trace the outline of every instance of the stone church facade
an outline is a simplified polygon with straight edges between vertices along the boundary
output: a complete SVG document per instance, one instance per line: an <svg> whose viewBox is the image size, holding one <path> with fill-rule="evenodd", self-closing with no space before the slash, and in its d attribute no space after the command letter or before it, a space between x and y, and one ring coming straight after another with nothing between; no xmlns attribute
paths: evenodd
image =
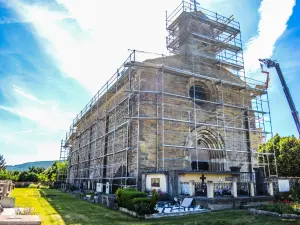
<svg viewBox="0 0 300 225"><path fill-rule="evenodd" d="M247 80L243 70L242 50L239 30L232 19L219 16L214 19L203 9L197 11L184 10L167 17L167 29L170 34L167 39L167 46L172 54L168 56L150 54L134 50L116 73L93 98L74 120L62 146L67 152L68 168L67 183L83 189L95 189L112 193L119 187L134 186L141 190L159 189L172 195L183 194L185 184L192 181L203 185L207 181L218 183L230 183L232 177L241 174L248 181L255 180L255 169L262 171L260 155L257 151L259 144L263 143L266 134L265 125L261 119L266 113L261 102L256 101L267 93L262 84L253 80Z"/></svg>

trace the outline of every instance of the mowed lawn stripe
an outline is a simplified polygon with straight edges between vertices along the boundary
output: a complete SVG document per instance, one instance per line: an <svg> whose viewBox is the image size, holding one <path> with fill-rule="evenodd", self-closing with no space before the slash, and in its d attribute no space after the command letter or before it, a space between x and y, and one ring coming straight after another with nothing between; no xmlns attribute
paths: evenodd
<svg viewBox="0 0 300 225"><path fill-rule="evenodd" d="M42 225L46 225L50 224L57 225L63 225L65 224L62 218L61 217L45 198L41 196L39 191L38 189L30 188L17 188L13 191L11 196L16 198L16 207L22 207L27 208L32 207L37 214L40 215L42 221Z"/></svg>
<svg viewBox="0 0 300 225"><path fill-rule="evenodd" d="M92 204L88 202L79 199L75 197L56 190L50 189L44 189L40 191L45 194L45 199L60 213L67 224L131 224L139 221L139 220L128 215L119 212L114 210L108 209L98 204Z"/></svg>

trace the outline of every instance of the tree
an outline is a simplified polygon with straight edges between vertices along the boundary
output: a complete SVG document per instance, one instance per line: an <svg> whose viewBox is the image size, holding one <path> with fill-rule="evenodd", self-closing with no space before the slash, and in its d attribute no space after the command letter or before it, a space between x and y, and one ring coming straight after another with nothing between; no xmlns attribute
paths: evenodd
<svg viewBox="0 0 300 225"><path fill-rule="evenodd" d="M0 154L0 171L5 169L6 163L4 158L3 155Z"/></svg>
<svg viewBox="0 0 300 225"><path fill-rule="evenodd" d="M3 169L4 170L0 170L0 180L9 180L9 176L10 178L9 173L8 171Z"/></svg>
<svg viewBox="0 0 300 225"><path fill-rule="evenodd" d="M38 174L40 174L45 171L45 168L41 167L36 167L33 166L29 167L28 171L31 172Z"/></svg>
<svg viewBox="0 0 300 225"><path fill-rule="evenodd" d="M27 181L28 172L26 171L22 171L24 172L21 172L19 176L18 181L24 182Z"/></svg>
<svg viewBox="0 0 300 225"><path fill-rule="evenodd" d="M262 153L266 153L275 152L275 155L277 163L278 174L279 176L292 177L300 176L300 139L293 136L281 137L277 134L265 144L259 147L258 151ZM274 157L269 156L269 160L270 164L274 163L275 161ZM270 166L271 173L274 174L275 167Z"/></svg>
<svg viewBox="0 0 300 225"><path fill-rule="evenodd" d="M36 173L25 171L24 171L20 173L18 181L25 182L35 182L39 181L38 176Z"/></svg>
<svg viewBox="0 0 300 225"><path fill-rule="evenodd" d="M21 172L17 171L12 171L4 170L0 170L0 180L7 180L18 181L19 177L19 173Z"/></svg>
<svg viewBox="0 0 300 225"><path fill-rule="evenodd" d="M57 180L57 176L60 174L62 174L66 173L67 169L67 163L66 161L62 161L60 162L54 162L51 167L48 168L45 172L46 175L47 173L48 180L53 182Z"/></svg>
<svg viewBox="0 0 300 225"><path fill-rule="evenodd" d="M48 182L49 181L48 176L45 170L43 173L38 174L38 178L40 182Z"/></svg>
<svg viewBox="0 0 300 225"><path fill-rule="evenodd" d="M38 179L38 175L36 173L30 172L29 171L27 178L26 182L27 181L32 182L38 182L39 180Z"/></svg>

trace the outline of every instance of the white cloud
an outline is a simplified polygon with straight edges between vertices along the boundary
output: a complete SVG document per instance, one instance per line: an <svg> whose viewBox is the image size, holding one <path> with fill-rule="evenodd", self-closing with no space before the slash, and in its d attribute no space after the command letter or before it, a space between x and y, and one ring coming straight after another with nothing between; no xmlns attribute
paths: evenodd
<svg viewBox="0 0 300 225"><path fill-rule="evenodd" d="M6 106L0 105L0 109L1 109L5 111L9 112L13 114L19 115L17 111L16 111L12 108Z"/></svg>
<svg viewBox="0 0 300 225"><path fill-rule="evenodd" d="M25 92L19 88L17 86L16 88L15 86L14 91L30 100L35 101L41 104L46 104L46 102L40 100L34 96L30 94Z"/></svg>
<svg viewBox="0 0 300 225"><path fill-rule="evenodd" d="M60 141L45 141L45 142L41 142L36 145L36 155L35 157L39 160L54 160L52 159L58 160L59 158Z"/></svg>
<svg viewBox="0 0 300 225"><path fill-rule="evenodd" d="M13 8L15 10L20 13L22 13L22 17L21 19L15 18L7 18L5 17L0 20L0 23L34 23L36 22L41 23L54 22L59 21L63 19L66 19L71 18L70 14L65 10L61 7L58 7L58 5L54 4L51 5L43 4L43 2L35 4L27 4L21 0L11 0L9 1L5 1L4 4L8 6ZM50 10L46 10L40 11L41 7L45 7ZM0 3L4 1L5 0L0 0Z"/></svg>
<svg viewBox="0 0 300 225"><path fill-rule="evenodd" d="M27 129L29 130L23 130L15 132L13 133L18 134L23 134L32 133L32 129Z"/></svg>
<svg viewBox="0 0 300 225"><path fill-rule="evenodd" d="M246 49L244 53L245 65L247 72L254 72L260 69L258 59L261 58L269 58L273 55L273 51L275 47L276 42L284 32L287 27L287 23L289 19L292 14L294 5L296 4L295 0L284 0L286 1L278 0L262 0L259 10L260 16L260 20L258 26L258 34L250 40L246 45Z"/></svg>
<svg viewBox="0 0 300 225"><path fill-rule="evenodd" d="M38 161L55 160L59 159L59 156L60 142L55 140L46 140L38 142L34 140L28 141L27 142L23 139L20 138L22 137L16 137L13 141L8 143L8 145L12 149L8 151L4 154L7 162L7 164L13 165L27 162ZM21 151L16 151L17 148L22 149Z"/></svg>
<svg viewBox="0 0 300 225"><path fill-rule="evenodd" d="M28 107L20 105L13 107L9 107L1 105L0 104L0 109L1 109L16 115L20 117L28 119L35 122L39 125L50 131L54 131L61 132L67 130L74 116L74 113L66 112L65 112L58 108L58 106L54 105L44 107L36 106L33 105Z"/></svg>
<svg viewBox="0 0 300 225"><path fill-rule="evenodd" d="M116 2L92 0L88 2L81 0L77 1L61 0L57 0L58 5L63 6L67 16L73 18L70 20L65 20L60 9L54 9L42 4L38 4L34 5L19 1L14 0L11 5L25 21L31 21L37 33L38 38L46 50L56 61L58 68L66 75L79 81L91 94L95 94L115 72L129 54L128 49L134 49L147 50L153 52L165 52L165 9L169 8L174 9L181 1L141 1L137 0L119 1L116 8ZM156 7L158 3L160 7ZM45 17L49 19L41 19Z"/></svg>

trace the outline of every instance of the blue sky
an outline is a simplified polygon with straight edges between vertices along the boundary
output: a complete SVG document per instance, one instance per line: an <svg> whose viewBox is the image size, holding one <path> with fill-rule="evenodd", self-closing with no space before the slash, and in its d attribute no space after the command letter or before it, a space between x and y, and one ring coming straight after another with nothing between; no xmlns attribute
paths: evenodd
<svg viewBox="0 0 300 225"><path fill-rule="evenodd" d="M167 0L163 1L155 0L100 1L94 0L86 1L56 0L0 0L0 153L4 155L8 164L15 164L29 161L59 159L60 141L64 136L73 118L116 70L128 55L128 48L154 52L166 53L165 44L165 10L172 10L179 4L181 0ZM246 71L249 76L259 76L259 65L257 59L270 57L279 60L296 105L300 109L299 87L300 53L300 26L297 20L300 15L300 7L295 0L199 0L202 6L226 16L233 15L241 24L242 35L245 51ZM271 69L271 79L269 93L273 125L273 130L281 135L297 135L290 111L275 71Z"/></svg>

